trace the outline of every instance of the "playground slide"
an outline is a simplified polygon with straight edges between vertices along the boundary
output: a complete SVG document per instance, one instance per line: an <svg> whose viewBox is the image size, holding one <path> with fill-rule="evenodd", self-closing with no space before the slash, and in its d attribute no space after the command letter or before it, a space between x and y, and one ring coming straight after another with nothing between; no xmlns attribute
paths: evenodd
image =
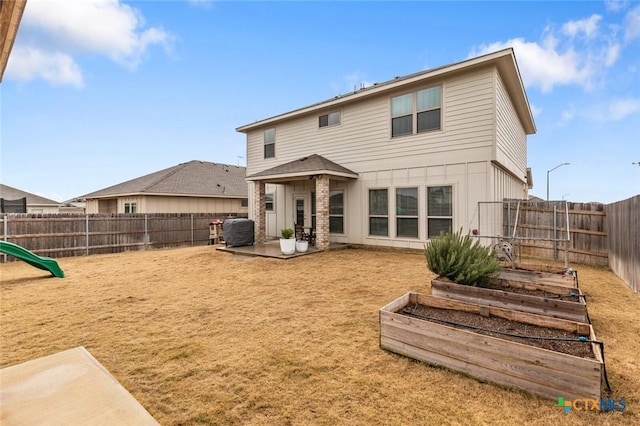
<svg viewBox="0 0 640 426"><path fill-rule="evenodd" d="M0 252L9 254L37 268L51 272L52 275L59 278L64 278L64 271L58 265L57 261L51 258L39 256L32 252L18 245L4 241L0 241Z"/></svg>

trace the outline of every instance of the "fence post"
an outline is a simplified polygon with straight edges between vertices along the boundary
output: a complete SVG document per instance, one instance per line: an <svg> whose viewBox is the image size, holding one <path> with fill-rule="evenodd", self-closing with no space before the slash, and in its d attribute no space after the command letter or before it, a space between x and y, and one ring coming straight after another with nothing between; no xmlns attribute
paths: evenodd
<svg viewBox="0 0 640 426"><path fill-rule="evenodd" d="M193 247L194 243L194 216L195 215L191 214L191 244Z"/></svg>
<svg viewBox="0 0 640 426"><path fill-rule="evenodd" d="M148 216L149 215L145 214L144 219L144 249L147 250L148 248L149 239L148 228Z"/></svg>
<svg viewBox="0 0 640 426"><path fill-rule="evenodd" d="M565 250L565 269L568 269L569 258L570 240L570 233L569 214L569 210L568 201L565 201L565 210L566 230L567 234Z"/></svg>
<svg viewBox="0 0 640 426"><path fill-rule="evenodd" d="M7 224L8 218L6 212L3 216L3 240L6 241L7 241L8 235L8 222ZM7 254L5 253L3 253L3 262L7 263Z"/></svg>
<svg viewBox="0 0 640 426"><path fill-rule="evenodd" d="M554 260L558 260L557 236L557 207L554 203L553 210L553 256Z"/></svg>
<svg viewBox="0 0 640 426"><path fill-rule="evenodd" d="M86 242L85 240L86 250L85 248L86 255L89 255L89 216L87 213L85 216L85 232Z"/></svg>

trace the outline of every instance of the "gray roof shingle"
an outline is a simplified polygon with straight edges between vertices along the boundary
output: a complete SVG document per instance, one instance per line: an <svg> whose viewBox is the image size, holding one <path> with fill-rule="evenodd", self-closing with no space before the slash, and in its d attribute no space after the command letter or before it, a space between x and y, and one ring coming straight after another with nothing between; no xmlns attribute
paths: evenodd
<svg viewBox="0 0 640 426"><path fill-rule="evenodd" d="M279 165L269 169L247 176L249 180L262 177L271 177L297 175L303 174L308 175L325 173L327 172L357 178L358 174L326 158L316 154L312 154L303 158Z"/></svg>
<svg viewBox="0 0 640 426"><path fill-rule="evenodd" d="M57 206L63 203L34 194L24 191L2 184L0 184L0 197L9 200L15 200L20 199L26 197L27 205L53 205Z"/></svg>
<svg viewBox="0 0 640 426"><path fill-rule="evenodd" d="M209 162L193 160L109 187L81 196L85 198L97 198L109 196L117 196L135 194L155 194L184 196L225 197L239 197L246 198L248 194L248 187L245 180L246 172L246 167Z"/></svg>

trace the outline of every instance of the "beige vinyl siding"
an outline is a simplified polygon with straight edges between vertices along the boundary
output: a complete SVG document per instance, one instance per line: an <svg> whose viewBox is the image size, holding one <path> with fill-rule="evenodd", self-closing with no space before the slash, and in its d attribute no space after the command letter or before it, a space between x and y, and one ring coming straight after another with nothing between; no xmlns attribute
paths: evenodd
<svg viewBox="0 0 640 426"><path fill-rule="evenodd" d="M237 213L247 213L248 207L241 207L241 199L223 198L184 197L146 196L144 201L145 213Z"/></svg>
<svg viewBox="0 0 640 426"><path fill-rule="evenodd" d="M223 213L237 214L239 213L248 214L248 207L241 207L241 199L223 198L191 197L151 196L139 196L135 197L126 197L118 198L117 203L117 211L103 212L98 212L98 200L87 200L86 205L86 211L88 214L93 213L124 213L124 203L137 203L136 207L137 213Z"/></svg>
<svg viewBox="0 0 640 426"><path fill-rule="evenodd" d="M526 184L520 181L499 167L492 165L492 180L493 200L498 201L504 200L505 198L514 199L527 199L527 188Z"/></svg>
<svg viewBox="0 0 640 426"><path fill-rule="evenodd" d="M415 166L440 162L450 163L462 161L490 160L492 155L492 144L494 139L493 74L491 68L443 81L435 81L351 104L345 104L341 109L341 125L323 128L318 128L318 116L327 113L329 109L286 122L273 125L276 129L276 156L272 159L263 159L262 128L247 133L248 175L312 154L319 154L356 172L370 170L380 162L393 166ZM443 90L442 114L443 130L390 138L390 97L404 93L411 92L435 84L442 84Z"/></svg>
<svg viewBox="0 0 640 426"><path fill-rule="evenodd" d="M496 71L495 75L496 83L496 160L507 169L517 176L521 176L523 181L525 180L527 159L526 156L526 134L520 121L500 75Z"/></svg>

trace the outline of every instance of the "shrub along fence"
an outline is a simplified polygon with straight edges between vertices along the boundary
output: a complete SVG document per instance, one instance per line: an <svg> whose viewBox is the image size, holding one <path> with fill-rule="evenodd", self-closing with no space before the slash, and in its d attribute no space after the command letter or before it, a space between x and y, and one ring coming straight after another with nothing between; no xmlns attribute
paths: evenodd
<svg viewBox="0 0 640 426"><path fill-rule="evenodd" d="M64 257L112 253L135 250L200 245L209 244L209 223L214 220L223 220L229 217L238 217L238 214L218 213L185 213L182 214L6 214L3 218L3 240L17 244L39 255L51 257ZM7 256L2 256L3 260L7 261Z"/></svg>

